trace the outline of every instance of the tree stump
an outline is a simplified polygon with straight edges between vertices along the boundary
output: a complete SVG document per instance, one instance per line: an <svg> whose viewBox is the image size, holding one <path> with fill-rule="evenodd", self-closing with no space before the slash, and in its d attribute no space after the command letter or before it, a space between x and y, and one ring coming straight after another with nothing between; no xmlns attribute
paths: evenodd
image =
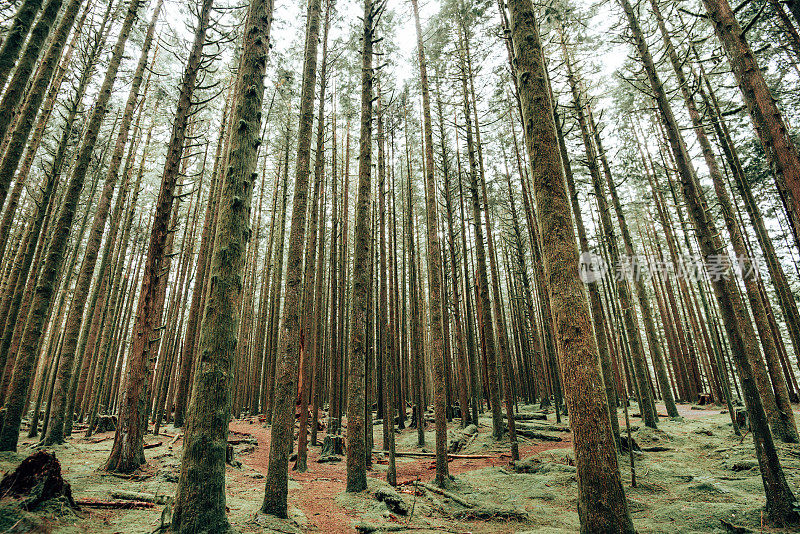
<svg viewBox="0 0 800 534"><path fill-rule="evenodd" d="M749 419L747 411L745 408L735 408L735 417L737 425L741 431L745 431L749 430Z"/></svg>
<svg viewBox="0 0 800 534"><path fill-rule="evenodd" d="M232 444L228 443L226 446L226 463L234 467L239 468L242 466L241 462L235 459L234 454L234 448Z"/></svg>
<svg viewBox="0 0 800 534"><path fill-rule="evenodd" d="M72 495L70 484L63 479L59 462L54 453L46 451L38 451L27 458L16 468L14 472L5 476L0 483L0 495L18 497L23 497L20 504L23 509L27 511L33 510L44 502L56 498L63 497L69 507L77 508Z"/></svg>
<svg viewBox="0 0 800 534"><path fill-rule="evenodd" d="M629 451L628 438L627 434L620 434L620 447L621 451L625 452ZM631 437L631 441L632 445L634 451L640 451L642 450L633 437Z"/></svg>
<svg viewBox="0 0 800 534"><path fill-rule="evenodd" d="M344 438L340 435L326 435L324 439L321 453L321 457L332 456L344 456Z"/></svg>
<svg viewBox="0 0 800 534"><path fill-rule="evenodd" d="M117 427L117 417L114 415L98 415L97 418L95 427L94 432L99 433L111 431L115 431Z"/></svg>

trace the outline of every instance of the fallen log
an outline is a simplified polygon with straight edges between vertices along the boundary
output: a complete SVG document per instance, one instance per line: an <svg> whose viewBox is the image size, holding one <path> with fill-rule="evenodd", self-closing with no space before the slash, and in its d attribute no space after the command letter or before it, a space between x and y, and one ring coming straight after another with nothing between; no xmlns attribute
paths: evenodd
<svg viewBox="0 0 800 534"><path fill-rule="evenodd" d="M238 438L228 438L228 444L232 445L249 444L258 445L258 439L251 436L250 437Z"/></svg>
<svg viewBox="0 0 800 534"><path fill-rule="evenodd" d="M516 421L538 420L547 421L547 414L543 413L523 413L521 414L519 413L514 415L515 422ZM502 418L507 419L507 415L505 413Z"/></svg>
<svg viewBox="0 0 800 534"><path fill-rule="evenodd" d="M471 439L478 433L477 425L471 424L459 432L457 437L448 444L448 453L457 453L462 450Z"/></svg>
<svg viewBox="0 0 800 534"><path fill-rule="evenodd" d="M75 503L80 506L84 506L96 508L121 509L147 509L156 507L155 503L142 501L107 501L95 499L83 498L85 499L76 499Z"/></svg>
<svg viewBox="0 0 800 534"><path fill-rule="evenodd" d="M528 438L541 440L542 441L549 441L558 442L562 441L562 438L557 436L553 436L530 430L518 428L516 431L517 435Z"/></svg>
<svg viewBox="0 0 800 534"><path fill-rule="evenodd" d="M664 452L673 450L672 448L663 446L652 446L648 447L641 447L641 450L645 452Z"/></svg>
<svg viewBox="0 0 800 534"><path fill-rule="evenodd" d="M464 510L453 512L453 516L458 518L487 520L494 519L519 520L527 519L528 515L527 512L521 509L487 505L485 506L480 506Z"/></svg>
<svg viewBox="0 0 800 534"><path fill-rule="evenodd" d="M150 493L138 492L123 490L116 490L111 493L112 498L130 501L136 501L147 502L157 504L165 504L171 499L166 495L158 495Z"/></svg>
<svg viewBox="0 0 800 534"><path fill-rule="evenodd" d="M401 457L413 457L417 456L422 457L428 457L435 458L437 453L418 451L396 451L394 456ZM447 457L457 459L482 459L497 458L497 455L487 455L454 454L449 454L448 452ZM373 454L389 454L389 451L381 450L372 450Z"/></svg>
<svg viewBox="0 0 800 534"><path fill-rule="evenodd" d="M173 438L169 443L168 446L169 449L172 449L174 445L183 435L184 434L178 433Z"/></svg>
<svg viewBox="0 0 800 534"><path fill-rule="evenodd" d="M571 432L571 428L564 426L547 425L535 424L529 424L521 423L516 426L517 429L539 431L560 432L564 432L566 433Z"/></svg>
<svg viewBox="0 0 800 534"><path fill-rule="evenodd" d="M143 449L150 449L155 448L162 445L164 443L160 441L156 442L150 443L149 444L145 444L143 447Z"/></svg>
<svg viewBox="0 0 800 534"><path fill-rule="evenodd" d="M455 494L424 482L418 482L418 486L420 486L429 491L436 493L445 497L467 508L472 508L476 505L470 502L469 502Z"/></svg>

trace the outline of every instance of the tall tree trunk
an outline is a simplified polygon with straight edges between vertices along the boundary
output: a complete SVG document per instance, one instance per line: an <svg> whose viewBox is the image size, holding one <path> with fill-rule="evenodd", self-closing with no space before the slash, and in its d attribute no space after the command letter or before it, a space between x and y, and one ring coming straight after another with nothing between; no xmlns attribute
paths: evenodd
<svg viewBox="0 0 800 534"><path fill-rule="evenodd" d="M424 356L422 325L420 310L420 303L417 297L419 273L417 265L417 243L415 235L414 196L411 181L412 174L411 169L410 146L408 134L407 102L403 101L406 149L406 221L409 264L408 287L410 298L410 319L411 323L410 350L410 378L413 407L412 422L416 425L417 433L417 445L421 447L425 445L425 439L424 430L425 426L422 387L422 376Z"/></svg>
<svg viewBox="0 0 800 534"><path fill-rule="evenodd" d="M125 386L122 394L118 425L110 456L104 467L108 471L131 472L145 462L143 447L143 437L146 430L146 414L150 395L148 386L160 337L156 335L160 326L163 307L162 288L169 274L169 263L166 255L167 245L171 231L170 223L175 191L184 154L184 145L189 117L192 111L192 99L202 62L202 51L205 41L213 0L203 0L199 13L193 45L189 54L183 76L161 181L161 186L154 212L154 216L137 308L130 353L127 360Z"/></svg>
<svg viewBox="0 0 800 534"><path fill-rule="evenodd" d="M323 209L321 202L323 197L325 157L324 132L324 100L327 81L326 77L327 45L332 5L328 1L325 8L322 61L320 68L320 89L314 172L314 187L311 209L311 216L306 247L305 268L302 290L302 307L301 332L299 338L302 370L300 412L300 429L298 437L298 454L294 469L302 473L307 469L308 411L310 388L317 343L313 335L314 329L314 314L317 249L320 215ZM312 16L312 8L316 10L317 27L319 21L320 1L309 3L309 21ZM312 61L316 68L316 46L314 46L314 59L307 56L307 60ZM308 39L313 38L316 43L318 27L315 35L310 35L310 26ZM313 108L313 86L311 98ZM310 138L309 140L309 158L310 156Z"/></svg>
<svg viewBox="0 0 800 534"><path fill-rule="evenodd" d="M579 484L579 511L582 532L634 532L621 481L605 393L603 389L597 350L592 334L590 311L584 287L578 275L578 249L573 230L568 195L565 187L542 49L531 2L527 0L510 0L509 5L511 35L522 107L524 129L532 170L543 244L543 256L549 291L552 300L556 335L564 374L570 423L575 439L574 445Z"/></svg>
<svg viewBox="0 0 800 534"><path fill-rule="evenodd" d="M478 328L480 330L487 370L487 380L485 385L488 389L490 406L492 413L493 438L500 440L504 432L500 402L499 383L497 373L497 358L495 342L494 324L487 269L487 264L481 213L480 191L476 153L472 131L472 116L467 81L467 77L472 74L468 71L462 50L460 60L465 122L466 120L466 136L469 164L469 184L472 201L473 226L475 238L475 249L477 268L477 311L479 319Z"/></svg>
<svg viewBox="0 0 800 534"><path fill-rule="evenodd" d="M744 306L732 276L722 276L714 279L712 283L740 376L746 404L749 413L754 443L767 499L767 509L769 520L777 524L793 524L800 521L800 517L794 508L794 496L786 481L767 421L761 394L771 395L752 324L746 316ZM694 224L707 271L712 271L724 248L715 225L711 219L703 193L698 184L686 147L637 19L634 9L628 0L620 0L629 22L638 52L644 66L675 161L690 215ZM757 375L762 375L761 384L756 386ZM730 275L730 269L725 262L726 272Z"/></svg>
<svg viewBox="0 0 800 534"><path fill-rule="evenodd" d="M230 133L230 164L224 168L217 232L211 259L209 295L200 331L199 357L187 417L182 461L172 522L172 532L189 533L204 531L224 532L230 529L226 515L225 468L227 441L231 404L231 384L239 318L239 307L247 246L250 235L249 217L261 129L261 115L273 4L271 0L256 0L250 4L243 32L244 37L238 73L237 93L232 104L232 122L237 125Z"/></svg>
<svg viewBox="0 0 800 534"><path fill-rule="evenodd" d="M423 130L425 142L426 211L428 245L428 267L431 332L431 352L433 359L434 412L436 431L436 470L435 483L443 488L449 481L449 475L447 461L447 429L445 367L445 356L442 319L442 255L439 235L438 210L434 172L431 110L427 66L417 0L411 0L414 13L417 38L417 47L422 95L423 117Z"/></svg>
<svg viewBox="0 0 800 534"><path fill-rule="evenodd" d="M711 22L719 39L725 50L758 135L773 169L777 187L792 227L796 246L800 249L800 154L789 133L788 127L766 82L763 74L747 41L746 36L727 0L703 0ZM794 6L790 6L795 14L798 9Z"/></svg>
<svg viewBox="0 0 800 534"><path fill-rule="evenodd" d="M328 397L329 403L328 420L325 439L339 433L339 428L336 415L338 399L338 394L334 385L341 381L341 369L340 362L337 356L339 339L337 328L339 283L338 278L339 274L338 267L339 237L340 232L339 225L339 216L338 179L336 169L336 121L334 112L332 132L333 145L332 154L331 239L331 245L329 259L329 265L330 277L329 281L330 319L328 327L330 345L326 344L331 371L330 372L329 393Z"/></svg>
<svg viewBox="0 0 800 534"><path fill-rule="evenodd" d="M365 349L367 301L370 282L368 265L370 249L371 165L372 150L373 58L373 48L376 26L383 7L383 2L375 3L371 0L364 0L362 41L360 142L359 157L359 180L355 216L354 241L354 256L349 354L347 413L347 459L346 492L359 492L367 489L365 447Z"/></svg>
<svg viewBox="0 0 800 534"><path fill-rule="evenodd" d="M394 383L394 364L393 327L392 315L389 309L389 293L387 273L386 212L385 186L386 176L384 160L384 148L385 143L381 103L381 92L379 84L378 89L378 108L376 109L378 133L379 155L379 165L378 202L379 270L378 325L379 342L378 349L378 359L380 366L378 373L382 387L379 397L382 402L381 408L383 417L384 447L389 453L387 469L387 482L392 485L396 485L396 469L394 423L394 415L395 411L392 390Z"/></svg>
<svg viewBox="0 0 800 534"><path fill-rule="evenodd" d="M261 512L285 518L287 513L288 463L293 444L293 437L299 358L303 346L301 316L303 300L303 253L306 230L306 220L311 143L313 127L314 93L316 79L317 49L319 37L320 0L309 0L307 10L306 42L299 114L298 143L292 217L287 261L284 306L280 336L280 349L277 355L275 382L275 389L268 472L264 499ZM310 242L311 249L316 245Z"/></svg>
<svg viewBox="0 0 800 534"><path fill-rule="evenodd" d="M90 231L84 256L73 293L73 302L66 320L64 338L54 389L54 394L50 425L43 441L46 446L64 442L64 417L72 418L72 414L66 413L78 340L83 320L84 305L88 295L101 245L123 157L128 140L130 128L139 97L139 91L144 78L144 72L149 60L149 53L163 0L158 0L145 36L139 61L133 76L131 87L122 117L114 149L106 175L105 182ZM81 360L85 355L81 353L78 363L79 370Z"/></svg>
<svg viewBox="0 0 800 534"><path fill-rule="evenodd" d="M31 372L37 356L37 349L44 329L55 288L56 278L59 274L81 191L93 154L101 124L105 116L112 89L122 58L126 42L137 16L140 0L131 0L109 62L108 67L78 152L75 165L63 199L53 235L30 306L14 369L10 392L6 400L6 409L2 432L0 436L0 450L15 450Z"/></svg>
<svg viewBox="0 0 800 534"><path fill-rule="evenodd" d="M7 33L0 49L0 93L2 93L6 83L8 76L14 67L17 59L24 43L30 31L34 20L42 5L42 0L23 0L16 13L13 21Z"/></svg>
<svg viewBox="0 0 800 534"><path fill-rule="evenodd" d="M46 94L51 111L64 71L65 63L60 64L60 59L81 4L80 0L70 0L66 7L41 63L40 67L31 85L28 96L19 112L16 125L9 135L5 153L0 164L0 184L6 184L6 188L13 178L23 154L23 149L35 122L36 116ZM25 181L20 175L8 203L0 232L0 256L6 245L10 222L16 207L14 197L20 190ZM75 29L73 40L65 57L71 55L77 37L81 31L88 9L84 8L83 13ZM29 151L38 145L44 132L44 126L40 130L37 123L37 135L31 141ZM40 121L49 119L50 113L46 108L41 115ZM5 200L5 189L0 191L0 208ZM48 85L52 85L49 95Z"/></svg>
<svg viewBox="0 0 800 534"><path fill-rule="evenodd" d="M456 359L458 368L459 382L458 386L461 427L465 429L471 422L469 407L468 374L469 365L467 358L466 345L461 318L460 293L460 281L457 257L453 215L452 197L454 193L450 178L449 159L446 150L446 137L444 129L444 116L441 98L441 91L437 91L437 108L438 114L442 155L442 169L444 192L444 199L447 229L447 240L449 244L450 260L450 273L451 277L453 318L456 342Z"/></svg>

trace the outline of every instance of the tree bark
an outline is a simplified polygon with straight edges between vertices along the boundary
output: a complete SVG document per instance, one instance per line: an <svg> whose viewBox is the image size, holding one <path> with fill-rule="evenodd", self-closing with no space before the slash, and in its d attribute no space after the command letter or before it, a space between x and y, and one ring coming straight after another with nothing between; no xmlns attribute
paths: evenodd
<svg viewBox="0 0 800 534"><path fill-rule="evenodd" d="M728 267L725 276L714 277L712 284L740 376L746 405L750 419L752 434L767 499L767 511L769 520L777 524L793 524L800 521L800 517L794 508L795 498L785 479L769 427L760 392L771 393L764 385L765 375L752 324L745 315L745 309ZM635 44L647 75L670 146L672 150L690 215L696 231L707 271L711 271L713 264L725 250L710 215L703 193L698 184L684 141L644 38L634 10L628 0L620 0L633 33ZM756 385L756 376L762 375L760 387Z"/></svg>
<svg viewBox="0 0 800 534"><path fill-rule="evenodd" d="M2 48L0 48L0 94L4 88L8 77L14 66L24 43L30 31L34 20L42 5L42 0L24 0L17 11L13 21L2 43Z"/></svg>
<svg viewBox="0 0 800 534"><path fill-rule="evenodd" d="M317 51L319 37L320 0L309 0L307 10L306 42L299 114L298 143L292 217L287 261L283 317L281 322L280 349L277 355L275 382L275 388L269 460L264 502L260 511L279 517L287 517L288 463L293 444L293 436L298 369L303 340L301 316L303 300L303 253L306 230L306 220L311 142L313 127L314 93L316 79Z"/></svg>
<svg viewBox="0 0 800 534"><path fill-rule="evenodd" d="M362 39L361 94L361 111L359 165L359 181L355 213L353 274L349 355L347 413L347 459L346 492L359 492L367 489L365 447L365 366L366 316L368 292L370 283L368 266L370 249L371 167L372 148L373 60L373 48L376 25L381 13L382 3L375 3L371 0L364 0Z"/></svg>
<svg viewBox="0 0 800 534"><path fill-rule="evenodd" d="M30 377L36 359L39 342L42 335L54 292L55 282L60 270L81 191L93 154L101 124L105 116L112 89L123 55L125 44L136 19L140 4L139 0L131 0L116 43L109 61L108 67L78 152L75 165L63 199L53 235L30 306L14 369L10 393L6 401L6 410L2 433L0 433L0 450L15 450Z"/></svg>
<svg viewBox="0 0 800 534"><path fill-rule="evenodd" d="M273 4L271 0L257 0L250 4L243 32L244 38L238 73L237 93L232 104L232 121L235 127L230 130L230 161L222 173L219 217L209 273L210 286L206 309L200 331L199 357L188 412L180 474L171 528L173 532L190 533L203 531L224 532L230 529L226 514L225 477L226 453L231 404L231 385L239 319L239 307L247 246L251 231L249 221L253 185L256 179L257 152L260 144L261 116Z"/></svg>
<svg viewBox="0 0 800 534"><path fill-rule="evenodd" d="M66 320L63 345L56 378L50 424L43 440L44 445L48 446L64 442L64 418L73 416L65 412L69 401L73 365L83 320L84 308L94 273L120 169L137 103L140 97L139 91L144 78L144 72L149 60L149 53L163 0L158 0L146 33L140 57L131 83L131 87L123 113L114 149L105 178L105 182L95 214L81 266L73 293L73 302ZM78 362L85 356L82 352Z"/></svg>
<svg viewBox="0 0 800 534"><path fill-rule="evenodd" d="M439 235L438 210L434 172L431 110L426 58L417 0L411 0L414 13L417 38L417 47L422 95L423 119L423 130L425 142L426 212L428 247L429 303L431 327L430 347L433 361L434 410L436 437L436 470L435 483L442 488L449 482L449 476L446 453L447 445L447 429L445 367L445 355L442 319L442 255Z"/></svg>
<svg viewBox="0 0 800 534"><path fill-rule="evenodd" d="M532 169L543 243L543 256L549 291L552 300L556 335L564 374L571 429L575 438L575 451L579 485L579 511L582 532L634 532L621 481L605 393L603 389L597 349L592 334L590 311L584 287L578 276L578 249L573 230L568 195L565 187L540 39L538 34L532 3L528 0L513 0L509 2L511 35L522 107L524 130Z"/></svg>
<svg viewBox="0 0 800 534"><path fill-rule="evenodd" d="M758 135L774 171L776 184L792 227L796 246L800 248L800 154L789 133L788 127L766 82L748 42L744 31L740 26L727 0L703 0L711 22L719 39L725 50ZM796 15L799 8L791 4L792 12Z"/></svg>
<svg viewBox="0 0 800 534"><path fill-rule="evenodd" d="M169 274L169 264L165 254L169 237L175 190L180 171L189 116L192 110L192 98L201 64L202 51L206 36L213 0L203 0L199 13L194 40L183 76L161 181L161 186L156 205L137 308L132 340L125 373L125 387L122 392L119 420L111 453L104 469L111 471L131 472L145 462L143 447L143 437L146 430L146 417L149 401L149 383L159 341L163 301L161 288Z"/></svg>
<svg viewBox="0 0 800 534"><path fill-rule="evenodd" d="M23 149L35 122L36 116L46 95L49 106L45 107L37 124L36 132L30 143L28 152L35 152L38 147L44 133L44 126L40 127L49 117L69 58L74 48L76 37L80 34L88 9L84 9L81 18L76 26L71 45L62 61L61 57L68 37L79 11L81 4L80 0L70 0L66 7L41 63L40 67L31 85L27 98L19 112L15 127L8 136L8 142L0 167L0 184L6 184L6 188L13 178L23 154ZM5 211L0 232L0 255L4 252L12 218L16 207L16 200L27 177L28 171L18 177ZM6 199L0 194L0 208ZM52 86L48 93L48 85Z"/></svg>

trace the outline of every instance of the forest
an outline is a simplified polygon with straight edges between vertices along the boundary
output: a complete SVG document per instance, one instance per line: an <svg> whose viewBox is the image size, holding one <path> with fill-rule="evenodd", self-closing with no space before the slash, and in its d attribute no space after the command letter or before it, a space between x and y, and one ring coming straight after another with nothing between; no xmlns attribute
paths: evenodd
<svg viewBox="0 0 800 534"><path fill-rule="evenodd" d="M800 80L800 0L305 0L0 0L0 532L217 533L523 532L550 533L800 532L800 310Z"/></svg>

